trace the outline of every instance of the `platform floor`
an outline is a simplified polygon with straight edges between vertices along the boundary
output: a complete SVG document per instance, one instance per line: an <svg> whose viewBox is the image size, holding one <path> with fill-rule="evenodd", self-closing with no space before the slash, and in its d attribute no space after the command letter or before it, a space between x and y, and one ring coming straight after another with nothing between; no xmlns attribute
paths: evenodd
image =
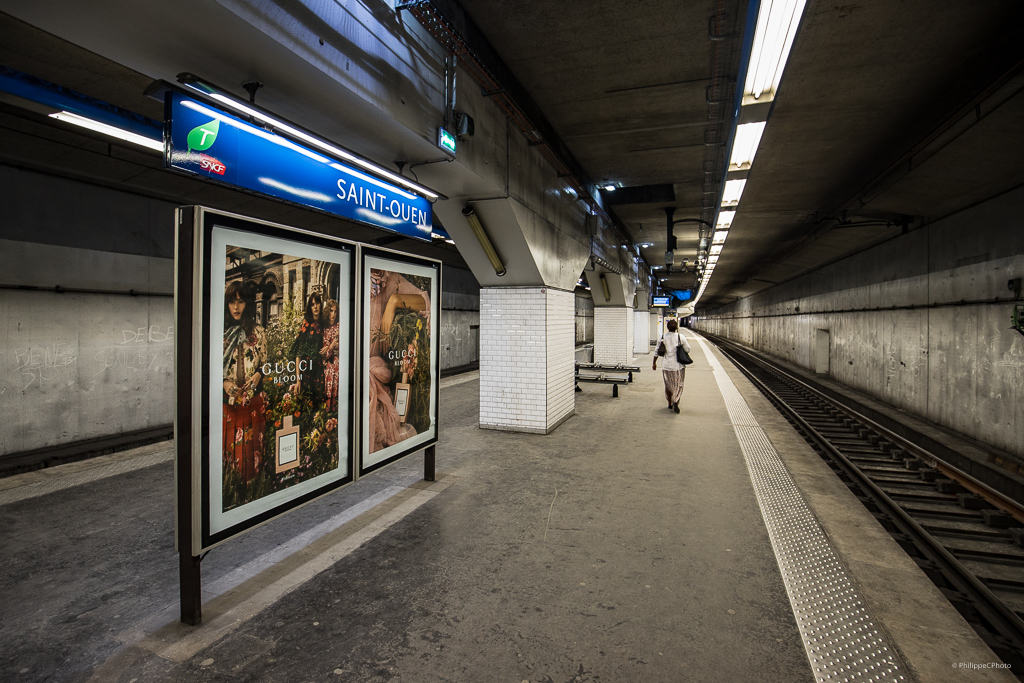
<svg viewBox="0 0 1024 683"><path fill-rule="evenodd" d="M193 628L177 623L177 558L173 550L171 449L168 443L0 480L0 681L378 681L439 682L814 681L815 677L766 523L752 483L748 435L760 429L777 453L843 572L907 681L1014 681L1007 670L973 668L999 662L920 571L760 394L709 346L693 340L695 365L689 368L679 416L668 410L648 355L637 358L643 371L613 399L611 386L584 383L576 397L576 414L548 436L481 430L477 425L479 384L474 374L442 380L438 482L420 482L422 459L414 455L212 551L203 563L204 625ZM846 680L874 680L854 667ZM739 404L749 408L749 417L736 419Z"/></svg>

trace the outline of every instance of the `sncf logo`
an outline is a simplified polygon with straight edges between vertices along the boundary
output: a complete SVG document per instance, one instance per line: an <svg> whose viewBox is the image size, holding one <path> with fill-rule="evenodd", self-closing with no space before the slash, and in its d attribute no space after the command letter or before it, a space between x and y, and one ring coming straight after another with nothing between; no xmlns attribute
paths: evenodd
<svg viewBox="0 0 1024 683"><path fill-rule="evenodd" d="M213 157L205 154L200 154L199 157L201 169L213 173L220 175L224 175L226 168L225 164Z"/></svg>

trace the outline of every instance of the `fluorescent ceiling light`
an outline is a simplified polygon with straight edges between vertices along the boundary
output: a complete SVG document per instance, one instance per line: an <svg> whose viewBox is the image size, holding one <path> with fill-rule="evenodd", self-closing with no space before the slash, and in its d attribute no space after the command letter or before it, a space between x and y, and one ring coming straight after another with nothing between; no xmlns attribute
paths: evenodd
<svg viewBox="0 0 1024 683"><path fill-rule="evenodd" d="M734 180L727 180L724 187L721 205L723 207L733 207L738 205L746 183L746 179L736 179Z"/></svg>
<svg viewBox="0 0 1024 683"><path fill-rule="evenodd" d="M745 81L743 103L766 102L773 100L778 88L806 2L806 0L762 0L760 5L750 59L748 64Z"/></svg>
<svg viewBox="0 0 1024 683"><path fill-rule="evenodd" d="M708 261L708 265L710 266L714 266L717 262L719 258L720 257L716 254L709 257Z"/></svg>
<svg viewBox="0 0 1024 683"><path fill-rule="evenodd" d="M741 171L750 169L766 124L764 121L737 125L729 167L729 171Z"/></svg>
<svg viewBox="0 0 1024 683"><path fill-rule="evenodd" d="M727 229L730 227L736 212L734 211L720 211L718 217L716 228L716 230L721 229Z"/></svg>
<svg viewBox="0 0 1024 683"><path fill-rule="evenodd" d="M260 122L269 125L278 131L282 131L312 146L357 165L375 174L433 200L439 197L438 193L411 181L380 166L300 130L284 122L221 93L202 88L190 83L183 84L209 97L234 110L245 114Z"/></svg>
<svg viewBox="0 0 1024 683"><path fill-rule="evenodd" d="M710 254L712 257L720 254L724 246L720 244L718 245L712 245L710 249Z"/></svg>
<svg viewBox="0 0 1024 683"><path fill-rule="evenodd" d="M713 245L720 244L724 244L725 241L728 235L728 230L715 230L714 237L712 243Z"/></svg>
<svg viewBox="0 0 1024 683"><path fill-rule="evenodd" d="M607 184L602 187L605 191L611 192L616 190L617 186L613 184Z"/></svg>
<svg viewBox="0 0 1024 683"><path fill-rule="evenodd" d="M50 113L49 117L129 142L157 151L164 152L164 142L150 138L104 123L65 111Z"/></svg>

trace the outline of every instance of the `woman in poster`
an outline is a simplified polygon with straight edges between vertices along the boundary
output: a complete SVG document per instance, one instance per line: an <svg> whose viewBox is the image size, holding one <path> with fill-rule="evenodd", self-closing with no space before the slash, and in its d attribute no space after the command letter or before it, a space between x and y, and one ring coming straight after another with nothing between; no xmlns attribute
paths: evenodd
<svg viewBox="0 0 1024 683"><path fill-rule="evenodd" d="M324 364L324 371L325 389L328 410L337 411L339 368L338 364L339 340L338 311L338 302L332 299L325 302L323 316L324 344L321 350L320 354Z"/></svg>
<svg viewBox="0 0 1024 683"><path fill-rule="evenodd" d="M304 318L298 335L289 352L289 357L295 358L296 368L307 368L301 371L301 379L296 382L296 393L301 393L311 400L315 411L324 401L324 371L320 353L324 343L321 321L323 302L319 293L314 292L308 296L304 311Z"/></svg>
<svg viewBox="0 0 1024 683"><path fill-rule="evenodd" d="M387 384L392 381L393 375L385 356L389 350L389 333L397 308L407 308L418 312L425 319L427 334L429 338L431 301L429 293L413 285L399 273L371 268L370 275L370 337L369 372L369 425L370 437L369 452L371 453L404 440L416 434L416 429L410 424L402 422Z"/></svg>
<svg viewBox="0 0 1024 683"><path fill-rule="evenodd" d="M262 376L260 368L266 361L267 352L265 331L256 321L255 289L251 284L239 280L228 283L225 294L223 357L223 452L224 466L237 468L246 484L254 478L261 462L264 447L265 401L261 390Z"/></svg>

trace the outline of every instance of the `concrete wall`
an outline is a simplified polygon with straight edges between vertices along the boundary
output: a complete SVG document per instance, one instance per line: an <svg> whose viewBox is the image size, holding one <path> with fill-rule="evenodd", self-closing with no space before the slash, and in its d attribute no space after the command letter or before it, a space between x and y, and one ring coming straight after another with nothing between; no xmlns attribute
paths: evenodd
<svg viewBox="0 0 1024 683"><path fill-rule="evenodd" d="M0 455L167 424L172 421L173 339L172 260L162 258L2 240L0 244L0 305L0 399L5 417L5 428L0 431ZM57 292L55 286L88 291ZM11 289L11 285L38 289Z"/></svg>
<svg viewBox="0 0 1024 683"><path fill-rule="evenodd" d="M173 204L87 184L0 166L0 201L12 209L4 214L0 241L0 404L6 421L0 432L0 455L170 424L173 418L173 258ZM469 271L446 267L443 272L439 347L442 370L478 362L479 287Z"/></svg>
<svg viewBox="0 0 1024 683"><path fill-rule="evenodd" d="M1009 279L1024 277L1024 228L1020 216L1024 190L1016 190L792 281L701 316L696 328L743 342L759 350L807 369L824 369L831 378L864 393L1013 454L1024 457L1024 336L1009 328L1013 294L1006 288ZM817 350L825 340L827 331L827 358L819 358Z"/></svg>
<svg viewBox="0 0 1024 683"><path fill-rule="evenodd" d="M578 293L575 296L575 342L577 345L594 342L594 305L591 297L582 295Z"/></svg>

